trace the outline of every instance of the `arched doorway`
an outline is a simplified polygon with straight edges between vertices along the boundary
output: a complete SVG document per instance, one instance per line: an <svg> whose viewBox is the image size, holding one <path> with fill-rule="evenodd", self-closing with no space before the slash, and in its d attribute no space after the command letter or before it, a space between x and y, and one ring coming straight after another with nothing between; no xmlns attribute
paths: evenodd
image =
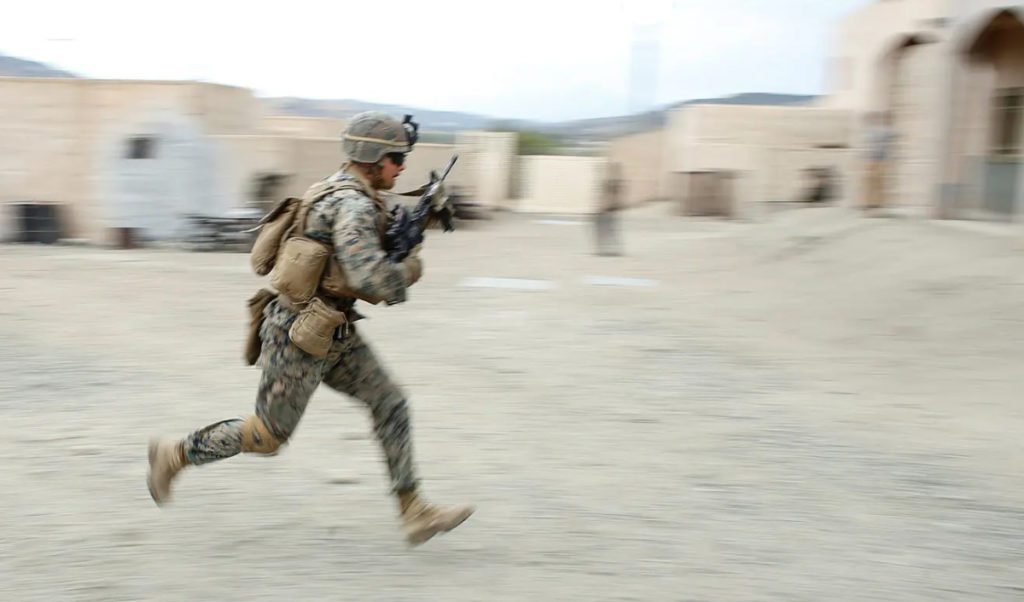
<svg viewBox="0 0 1024 602"><path fill-rule="evenodd" d="M965 117L969 136L968 149L972 159L974 186L978 200L977 206L984 214L1005 219L1020 213L1024 204L1024 170L1021 163L1024 158L1024 23L1017 12L1008 9L998 11L986 17L968 40L965 53L968 64L970 99Z"/></svg>
<svg viewBox="0 0 1024 602"><path fill-rule="evenodd" d="M881 57L877 105L893 135L889 158L889 166L885 188L888 205L923 211L929 206L931 190L928 183L933 175L936 162L935 150L938 133L933 117L937 105L939 54L935 39L926 34L914 34L899 38Z"/></svg>

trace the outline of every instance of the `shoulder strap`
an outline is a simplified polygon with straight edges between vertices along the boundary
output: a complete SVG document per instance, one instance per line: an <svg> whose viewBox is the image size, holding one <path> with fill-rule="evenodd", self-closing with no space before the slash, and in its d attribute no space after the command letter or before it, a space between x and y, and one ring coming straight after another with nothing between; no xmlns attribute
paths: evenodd
<svg viewBox="0 0 1024 602"><path fill-rule="evenodd" d="M340 182L323 181L313 185L306 193L303 197L292 226L286 235L286 238L295 235L297 230L300 232L304 231L307 216L312 204L325 197L341 190L351 189L352 190L363 190L359 183L352 180L345 180Z"/></svg>

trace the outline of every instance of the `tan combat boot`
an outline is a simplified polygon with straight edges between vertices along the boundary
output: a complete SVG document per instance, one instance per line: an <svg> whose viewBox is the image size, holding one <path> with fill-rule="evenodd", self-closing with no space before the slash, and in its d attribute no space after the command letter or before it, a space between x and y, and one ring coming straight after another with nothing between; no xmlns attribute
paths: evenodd
<svg viewBox="0 0 1024 602"><path fill-rule="evenodd" d="M150 439L148 453L150 468L147 478L147 484L152 498L158 505L162 505L170 499L171 484L175 476L187 465L181 440L171 437Z"/></svg>
<svg viewBox="0 0 1024 602"><path fill-rule="evenodd" d="M423 543L439 533L451 531L462 523L472 515L475 509L471 506L440 507L424 502L417 492L413 491L400 494L400 503L404 530L408 542L412 545L418 545Z"/></svg>

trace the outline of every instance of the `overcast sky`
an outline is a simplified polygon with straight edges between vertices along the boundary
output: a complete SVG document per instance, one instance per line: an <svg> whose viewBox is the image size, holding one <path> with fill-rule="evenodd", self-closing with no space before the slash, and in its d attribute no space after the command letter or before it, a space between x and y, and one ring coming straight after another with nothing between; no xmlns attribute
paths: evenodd
<svg viewBox="0 0 1024 602"><path fill-rule="evenodd" d="M92 78L197 79L252 88L259 94L358 99L508 117L553 120L614 115L685 99L746 92L822 93L827 59L838 20L869 0L588 0L521 0L514 2L404 0L248 2L177 0L162 2L95 0L13 2L0 21L0 53L46 62Z"/></svg>

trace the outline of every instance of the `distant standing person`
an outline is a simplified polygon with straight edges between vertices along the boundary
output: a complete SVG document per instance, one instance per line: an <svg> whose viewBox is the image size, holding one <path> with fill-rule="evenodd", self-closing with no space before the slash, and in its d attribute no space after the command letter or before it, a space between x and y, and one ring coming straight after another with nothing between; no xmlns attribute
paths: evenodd
<svg viewBox="0 0 1024 602"><path fill-rule="evenodd" d="M624 185L621 174L621 165L617 163L611 163L608 168L607 176L602 184L598 210L595 216L595 227L597 242L597 254L601 256L616 256L622 254L621 236L619 232L616 213L622 209L622 199L624 191Z"/></svg>
<svg viewBox="0 0 1024 602"><path fill-rule="evenodd" d="M867 172L866 176L863 207L865 211L879 210L887 204L886 193L886 182L889 172L895 135L891 127L891 120L888 112L874 112L868 115L866 136L867 152Z"/></svg>

